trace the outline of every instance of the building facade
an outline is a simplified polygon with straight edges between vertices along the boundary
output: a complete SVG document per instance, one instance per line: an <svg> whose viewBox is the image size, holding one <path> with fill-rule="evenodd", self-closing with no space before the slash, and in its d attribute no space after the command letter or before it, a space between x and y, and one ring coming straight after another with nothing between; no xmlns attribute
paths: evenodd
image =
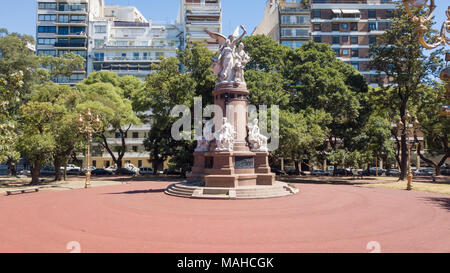
<svg viewBox="0 0 450 273"><path fill-rule="evenodd" d="M221 0L180 0L180 6L178 14L177 23L183 27L183 34L184 42L188 43L191 42L199 42L206 43L209 49L213 51L217 51L219 47L215 39L211 38L204 30L205 28L212 32L222 33L222 13Z"/></svg>
<svg viewBox="0 0 450 273"><path fill-rule="evenodd" d="M377 72L368 66L370 60L369 53L370 45L374 44L379 36L383 34L385 30L389 28L395 5L392 0L313 0L311 8L312 38L315 42L321 42L330 44L339 59L351 65L365 76L368 83L377 83Z"/></svg>
<svg viewBox="0 0 450 273"><path fill-rule="evenodd" d="M58 56L70 52L77 54L87 59L89 27L89 17L98 15L103 4L103 0L49 0L39 1L37 2L36 35L36 52L38 55L45 54L43 55ZM75 71L70 78L62 77L53 80L58 83L65 84L75 84L86 77L87 70Z"/></svg>
<svg viewBox="0 0 450 273"><path fill-rule="evenodd" d="M145 19L138 10L134 7L106 6L102 17L95 17L89 24L91 30L89 37L87 73L98 71L110 71L115 72L120 75L133 75L144 81L147 75L151 73L151 64L159 61L159 57L172 57L176 56L176 50L180 47L180 42L178 36L182 32L180 26L169 24L154 24L153 21Z"/></svg>
<svg viewBox="0 0 450 273"><path fill-rule="evenodd" d="M369 68L368 64L370 60L369 53L370 45L376 42L378 37L389 27L395 5L392 0L312 0L308 1L298 0L268 0L265 10L265 16L252 34L265 34L281 44L297 48L306 41L311 40L317 42L328 43L335 52L338 58L352 66L365 76L368 83L378 83L377 72Z"/></svg>

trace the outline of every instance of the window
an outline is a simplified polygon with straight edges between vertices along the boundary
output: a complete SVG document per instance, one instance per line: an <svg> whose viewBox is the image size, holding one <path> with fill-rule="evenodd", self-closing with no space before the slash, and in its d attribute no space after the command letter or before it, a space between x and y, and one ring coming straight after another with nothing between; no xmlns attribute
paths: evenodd
<svg viewBox="0 0 450 273"><path fill-rule="evenodd" d="M86 20L86 16L82 15L72 15L71 17L71 21L77 22L84 21Z"/></svg>
<svg viewBox="0 0 450 273"><path fill-rule="evenodd" d="M357 70L359 70L359 63L357 62L351 62L351 65Z"/></svg>
<svg viewBox="0 0 450 273"><path fill-rule="evenodd" d="M353 22L351 23L350 24L350 30L353 31L357 31L358 30L358 26L357 23Z"/></svg>
<svg viewBox="0 0 450 273"><path fill-rule="evenodd" d="M93 159L92 164L94 167L97 167L97 162L98 161L94 160Z"/></svg>
<svg viewBox="0 0 450 273"><path fill-rule="evenodd" d="M290 37L294 35L293 34L292 29L291 29L286 28L282 29L282 36L286 36Z"/></svg>
<svg viewBox="0 0 450 273"><path fill-rule="evenodd" d="M285 46L287 46L291 48L294 48L294 45L292 41L282 41L282 45Z"/></svg>
<svg viewBox="0 0 450 273"><path fill-rule="evenodd" d="M104 59L104 53L94 53L95 59L95 60L99 61L103 61Z"/></svg>
<svg viewBox="0 0 450 273"><path fill-rule="evenodd" d="M358 43L358 36L351 36L350 41L351 39L351 44L353 45L357 45Z"/></svg>
<svg viewBox="0 0 450 273"><path fill-rule="evenodd" d="M85 32L85 27L71 27L70 31L72 35L73 34L84 34Z"/></svg>
<svg viewBox="0 0 450 273"><path fill-rule="evenodd" d="M347 23L343 23L341 26L343 30L347 30L348 28L348 24Z"/></svg>
<svg viewBox="0 0 450 273"><path fill-rule="evenodd" d="M56 10L56 3L43 2L39 2L38 4L38 8L42 10Z"/></svg>
<svg viewBox="0 0 450 273"><path fill-rule="evenodd" d="M349 52L349 50L347 49L342 49L342 55L344 56L348 56Z"/></svg>
<svg viewBox="0 0 450 273"><path fill-rule="evenodd" d="M95 32L98 33L106 33L106 26L95 26Z"/></svg>
<svg viewBox="0 0 450 273"><path fill-rule="evenodd" d="M376 18L376 10L372 9L369 9L368 12L368 17L369 19L373 19Z"/></svg>
<svg viewBox="0 0 450 273"><path fill-rule="evenodd" d="M67 15L59 15L58 20L58 22L63 23L68 23L69 21L69 16Z"/></svg>
<svg viewBox="0 0 450 273"><path fill-rule="evenodd" d="M69 33L69 27L59 27L58 30L58 34L61 35L68 35Z"/></svg>
<svg viewBox="0 0 450 273"><path fill-rule="evenodd" d="M138 166L139 168L143 166L143 165L142 162L143 164L142 160L138 160Z"/></svg>
<svg viewBox="0 0 450 273"><path fill-rule="evenodd" d="M313 28L314 31L321 31L321 24L319 23L314 23Z"/></svg>
<svg viewBox="0 0 450 273"><path fill-rule="evenodd" d="M358 49L352 49L351 52L351 57L359 57L359 53Z"/></svg>
<svg viewBox="0 0 450 273"><path fill-rule="evenodd" d="M368 25L369 31L376 30L377 30L377 27L375 22L370 22Z"/></svg>
<svg viewBox="0 0 450 273"><path fill-rule="evenodd" d="M136 60L138 60L140 56L140 54L138 53L133 53L133 58Z"/></svg>
<svg viewBox="0 0 450 273"><path fill-rule="evenodd" d="M55 56L56 56L56 50L38 50L37 53L37 55Z"/></svg>
<svg viewBox="0 0 450 273"><path fill-rule="evenodd" d="M332 36L332 44L339 44L340 42L340 36Z"/></svg>
<svg viewBox="0 0 450 273"><path fill-rule="evenodd" d="M132 137L135 139L139 138L139 133L137 132L133 132Z"/></svg>
<svg viewBox="0 0 450 273"><path fill-rule="evenodd" d="M394 15L393 10L386 10L386 17L388 18L392 18Z"/></svg>
<svg viewBox="0 0 450 273"><path fill-rule="evenodd" d="M86 4L74 4L76 5L71 5L70 8L72 11L85 11L86 9Z"/></svg>
<svg viewBox="0 0 450 273"><path fill-rule="evenodd" d="M138 151L138 147L136 146L132 146L132 148L133 152L137 152Z"/></svg>
<svg viewBox="0 0 450 273"><path fill-rule="evenodd" d="M315 9L317 10L313 10L313 18L321 18L321 10L319 9Z"/></svg>
<svg viewBox="0 0 450 273"><path fill-rule="evenodd" d="M38 28L38 32L41 33L56 33L56 27L54 26L39 26Z"/></svg>
<svg viewBox="0 0 450 273"><path fill-rule="evenodd" d="M94 46L95 48L99 48L103 47L104 43L105 45L105 40L96 40L98 39L94 40Z"/></svg>
<svg viewBox="0 0 450 273"><path fill-rule="evenodd" d="M296 36L299 37L304 36L308 36L309 34L309 30L307 29L296 29Z"/></svg>
<svg viewBox="0 0 450 273"><path fill-rule="evenodd" d="M339 31L340 29L339 28L339 24L337 23L332 23L332 31Z"/></svg>
<svg viewBox="0 0 450 273"><path fill-rule="evenodd" d="M341 56L340 55L340 50L337 48L335 48L333 49L337 57Z"/></svg>
<svg viewBox="0 0 450 273"><path fill-rule="evenodd" d="M377 39L377 37L375 36L369 36L369 44L371 45L376 43Z"/></svg>
<svg viewBox="0 0 450 273"><path fill-rule="evenodd" d="M321 43L322 41L322 37L320 36L314 36L314 42Z"/></svg>
<svg viewBox="0 0 450 273"><path fill-rule="evenodd" d="M344 35L343 37L342 35L342 41L343 43L347 43L348 41L348 36Z"/></svg>
<svg viewBox="0 0 450 273"><path fill-rule="evenodd" d="M38 16L38 20L41 21L54 21L52 22L56 21L56 15L52 14L41 14L39 15Z"/></svg>
<svg viewBox="0 0 450 273"><path fill-rule="evenodd" d="M54 45L56 41L56 39L52 38L39 38L38 40L38 44L41 45Z"/></svg>

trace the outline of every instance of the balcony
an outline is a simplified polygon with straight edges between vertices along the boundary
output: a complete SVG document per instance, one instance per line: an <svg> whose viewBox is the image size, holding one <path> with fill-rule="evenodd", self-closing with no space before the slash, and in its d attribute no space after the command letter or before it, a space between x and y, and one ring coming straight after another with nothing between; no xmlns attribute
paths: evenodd
<svg viewBox="0 0 450 273"><path fill-rule="evenodd" d="M186 4L185 7L186 12L187 16L220 16L221 12L221 8L220 4L210 3L212 4L195 4L191 3L193 4Z"/></svg>
<svg viewBox="0 0 450 273"><path fill-rule="evenodd" d="M56 48L81 48L85 49L87 48L86 43L74 42L56 42L55 45Z"/></svg>
<svg viewBox="0 0 450 273"><path fill-rule="evenodd" d="M103 58L94 58L94 62L102 62L106 61L113 62L122 62L126 61L139 62L157 62L159 61L158 57L143 56L137 57L130 57L106 56Z"/></svg>

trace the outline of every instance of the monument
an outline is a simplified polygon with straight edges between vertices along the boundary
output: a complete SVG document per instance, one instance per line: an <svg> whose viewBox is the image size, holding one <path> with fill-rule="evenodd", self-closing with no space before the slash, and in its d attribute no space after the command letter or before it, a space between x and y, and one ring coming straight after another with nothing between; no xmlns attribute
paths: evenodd
<svg viewBox="0 0 450 273"><path fill-rule="evenodd" d="M205 30L212 38L216 39L220 46L218 59L212 59L212 67L217 79L215 87L212 93L215 105L219 106L222 111L222 117L216 117L204 122L203 135L197 139L197 147L194 153L194 164L192 168L192 172L188 174L187 183L178 184L170 186L165 193L187 197L211 197L236 198L240 191L246 191L240 196L252 197L252 193L255 198L282 196L296 193L298 189L287 184L275 181L275 174L271 173L268 158L269 154L267 137L261 134L257 118L249 122L247 108L249 94L244 77L244 69L250 58L244 49L244 45L241 41L247 32L244 27L240 26L244 33L239 36L239 28L227 38L221 34ZM214 118L221 120L220 125L213 122Z"/></svg>

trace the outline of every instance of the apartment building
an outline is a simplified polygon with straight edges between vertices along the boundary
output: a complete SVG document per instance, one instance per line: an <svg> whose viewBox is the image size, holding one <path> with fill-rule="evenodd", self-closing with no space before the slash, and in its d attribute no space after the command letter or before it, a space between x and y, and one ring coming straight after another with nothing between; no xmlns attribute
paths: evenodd
<svg viewBox="0 0 450 273"><path fill-rule="evenodd" d="M145 149L143 142L147 137L147 135L151 128L151 126L147 124L143 125L135 125L131 126L127 133L125 141L126 145L126 151L122 161L123 165L130 163L137 167L152 167L152 163L149 160L149 153ZM110 166L114 166L114 163L110 154L99 145L94 143L93 148L92 156L90 164L97 168L106 168ZM121 147L121 143L122 139L120 133L116 132L117 133L112 133L107 136L108 145L110 146L112 151L117 151L117 147ZM168 167L166 163L164 167ZM116 157L117 153L115 153Z"/></svg>
<svg viewBox="0 0 450 273"><path fill-rule="evenodd" d="M58 56L68 52L72 52L81 56L87 59L89 26L89 16L97 15L100 12L103 0L46 0L40 1L38 0L37 9L36 51L38 55L43 54L53 56ZM86 77L86 70L75 71L70 78L62 77L53 80L58 83L65 84L75 84Z"/></svg>
<svg viewBox="0 0 450 273"><path fill-rule="evenodd" d="M266 2L265 15L261 23L257 26L252 34L264 34L283 45L288 46L294 49L299 48L304 43L311 40L310 31L311 33L311 12L310 5L304 3L306 1L290 0L270 0Z"/></svg>
<svg viewBox="0 0 450 273"><path fill-rule="evenodd" d="M377 84L377 72L369 68L368 64L370 60L369 53L370 45L376 42L377 38L389 27L395 5L392 0L312 0L308 1L298 0L269 0L266 5L264 18L252 34L265 34L281 44L289 46L295 49L305 42L311 39L316 42L328 43L335 52L338 58L354 67L365 76L368 83Z"/></svg>
<svg viewBox="0 0 450 273"><path fill-rule="evenodd" d="M370 45L374 44L379 36L383 34L385 30L389 28L395 5L392 0L312 0L311 13L312 17L311 21L312 27L311 37L316 42L329 43L340 60L350 64L366 77L367 82L372 83L376 83L377 72L369 68L368 64L370 60L369 55L369 51Z"/></svg>
<svg viewBox="0 0 450 273"><path fill-rule="evenodd" d="M207 34L204 30L205 28L213 32L222 33L222 15L221 0L180 0L180 6L177 21L177 23L183 27L184 42L199 42L206 43L211 51L218 51L219 46L216 41Z"/></svg>
<svg viewBox="0 0 450 273"><path fill-rule="evenodd" d="M148 20L134 7L106 6L104 10L103 16L94 18L89 22L90 32L89 38L87 71L90 73L96 71L110 71L115 72L120 75L133 75L144 81L147 75L151 73L151 63L158 62L160 57L171 57L176 56L176 51L180 44L179 36L182 32L181 27L171 24L155 24L152 20Z"/></svg>

